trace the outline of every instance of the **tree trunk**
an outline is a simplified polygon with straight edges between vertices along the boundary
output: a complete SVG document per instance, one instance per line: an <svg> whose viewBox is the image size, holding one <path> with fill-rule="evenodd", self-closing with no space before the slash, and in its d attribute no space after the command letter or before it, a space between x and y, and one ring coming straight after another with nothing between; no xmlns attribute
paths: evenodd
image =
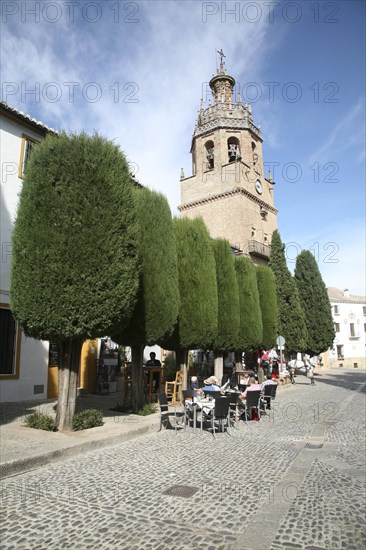
<svg viewBox="0 0 366 550"><path fill-rule="evenodd" d="M218 350L215 354L215 360L214 373L215 377L219 380L219 385L223 384L222 383L223 373L223 352Z"/></svg>
<svg viewBox="0 0 366 550"><path fill-rule="evenodd" d="M132 407L134 412L136 412L142 408L145 402L144 398L143 387L143 354L144 346L138 345L132 345L131 348L132 379Z"/></svg>
<svg viewBox="0 0 366 550"><path fill-rule="evenodd" d="M235 368L236 372L238 372L242 371L243 367L242 366L242 353L241 351L239 352L235 352Z"/></svg>
<svg viewBox="0 0 366 550"><path fill-rule="evenodd" d="M176 363L177 367L179 365L180 370L184 372L183 379L183 389L185 390L187 389L188 381L187 363L188 355L188 350L182 349L180 348L176 350Z"/></svg>
<svg viewBox="0 0 366 550"><path fill-rule="evenodd" d="M59 370L59 381L58 400L56 418L56 426L59 431L72 430L72 420L75 410L77 390L77 381L80 362L81 350L83 342L82 338L75 338L62 342L61 347L61 362Z"/></svg>

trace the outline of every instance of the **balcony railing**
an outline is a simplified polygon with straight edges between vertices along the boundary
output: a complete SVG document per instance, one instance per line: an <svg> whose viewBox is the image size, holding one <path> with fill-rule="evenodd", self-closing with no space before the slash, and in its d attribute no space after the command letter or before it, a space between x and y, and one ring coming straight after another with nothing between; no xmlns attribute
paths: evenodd
<svg viewBox="0 0 366 550"><path fill-rule="evenodd" d="M260 256L265 258L269 258L271 249L270 245L265 244L254 240L250 240L248 243L248 253L254 255Z"/></svg>

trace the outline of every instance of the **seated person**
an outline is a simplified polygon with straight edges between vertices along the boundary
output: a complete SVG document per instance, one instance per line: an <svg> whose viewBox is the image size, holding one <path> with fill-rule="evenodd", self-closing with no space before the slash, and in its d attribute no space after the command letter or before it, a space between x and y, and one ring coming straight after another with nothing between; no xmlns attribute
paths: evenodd
<svg viewBox="0 0 366 550"><path fill-rule="evenodd" d="M268 374L265 381L262 383L261 388L263 392L265 386L268 385L278 385L276 381L273 379L271 374Z"/></svg>
<svg viewBox="0 0 366 550"><path fill-rule="evenodd" d="M150 359L146 362L145 366L150 367L161 367L161 363L160 360L156 359L156 355L155 352L151 352L150 355Z"/></svg>
<svg viewBox="0 0 366 550"><path fill-rule="evenodd" d="M204 395L206 391L207 392L213 392L215 391L220 392L221 390L218 379L214 376L212 376L205 380L204 381L205 386L196 391L201 395Z"/></svg>
<svg viewBox="0 0 366 550"><path fill-rule="evenodd" d="M208 391L221 391L221 388L220 388L218 379L214 376L212 376L205 380L204 381L205 386L202 389L201 387L201 391L205 392Z"/></svg>
<svg viewBox="0 0 366 550"><path fill-rule="evenodd" d="M192 376L191 379L191 390L195 391L198 387L197 378L196 376Z"/></svg>
<svg viewBox="0 0 366 550"><path fill-rule="evenodd" d="M252 391L262 391L262 384L257 383L256 379L253 377L252 376L249 380L249 385L243 393L241 394L240 399L245 400L247 395L247 392Z"/></svg>
<svg viewBox="0 0 366 550"><path fill-rule="evenodd" d="M150 358L145 364L146 367L159 368L161 367L161 363L160 360L156 359L156 355L154 351L149 354ZM154 390L160 391L160 376L159 372L154 372L153 374L152 385Z"/></svg>
<svg viewBox="0 0 366 550"><path fill-rule="evenodd" d="M267 378L262 384L262 392L264 392L266 386L276 386L278 385L276 381L274 380L273 379L271 374L267 374ZM271 397L267 395L263 397L263 401L264 400L262 404L263 408L271 409L271 403L270 401Z"/></svg>
<svg viewBox="0 0 366 550"><path fill-rule="evenodd" d="M248 373L243 373L240 377L239 381L239 385L241 386L243 385L247 386L249 385L250 377Z"/></svg>

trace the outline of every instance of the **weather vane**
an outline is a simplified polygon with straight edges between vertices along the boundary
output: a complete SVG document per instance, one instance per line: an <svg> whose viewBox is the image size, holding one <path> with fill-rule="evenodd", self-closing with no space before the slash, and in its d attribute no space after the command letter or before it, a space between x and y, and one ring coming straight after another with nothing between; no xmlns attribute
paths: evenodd
<svg viewBox="0 0 366 550"><path fill-rule="evenodd" d="M220 65L224 64L223 63L223 58L226 58L225 54L223 52L222 47L221 50L216 52L219 54L220 58Z"/></svg>

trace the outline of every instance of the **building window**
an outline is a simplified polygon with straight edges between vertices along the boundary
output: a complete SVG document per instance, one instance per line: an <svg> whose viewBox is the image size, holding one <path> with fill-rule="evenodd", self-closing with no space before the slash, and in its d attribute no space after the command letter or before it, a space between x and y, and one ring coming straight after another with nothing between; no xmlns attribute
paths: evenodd
<svg viewBox="0 0 366 550"><path fill-rule="evenodd" d="M351 338L355 337L355 327L354 323L350 323L350 336Z"/></svg>
<svg viewBox="0 0 366 550"><path fill-rule="evenodd" d="M344 359L344 356L343 345L337 345L337 358L340 359Z"/></svg>
<svg viewBox="0 0 366 550"><path fill-rule="evenodd" d="M363 306L363 315L366 316L366 306Z"/></svg>
<svg viewBox="0 0 366 550"><path fill-rule="evenodd" d="M240 150L239 140L235 137L230 137L227 142L228 148L228 159L229 163L234 162L241 159Z"/></svg>
<svg viewBox="0 0 366 550"><path fill-rule="evenodd" d="M366 332L366 322L364 325L364 332Z"/></svg>
<svg viewBox="0 0 366 550"><path fill-rule="evenodd" d="M207 169L211 171L214 167L214 143L211 139L205 143L205 153Z"/></svg>
<svg viewBox="0 0 366 550"><path fill-rule="evenodd" d="M334 305L334 315L339 315L339 309L338 305Z"/></svg>
<svg viewBox="0 0 366 550"><path fill-rule="evenodd" d="M38 142L34 139L24 134L22 134L21 148L20 153L20 158L18 174L19 178L23 178L28 160L32 149Z"/></svg>
<svg viewBox="0 0 366 550"><path fill-rule="evenodd" d="M1 378L19 378L20 341L20 331L9 307L5 304L0 304L0 374Z"/></svg>
<svg viewBox="0 0 366 550"><path fill-rule="evenodd" d="M338 323L333 324L335 325L335 330L336 332L340 332L340 324Z"/></svg>

